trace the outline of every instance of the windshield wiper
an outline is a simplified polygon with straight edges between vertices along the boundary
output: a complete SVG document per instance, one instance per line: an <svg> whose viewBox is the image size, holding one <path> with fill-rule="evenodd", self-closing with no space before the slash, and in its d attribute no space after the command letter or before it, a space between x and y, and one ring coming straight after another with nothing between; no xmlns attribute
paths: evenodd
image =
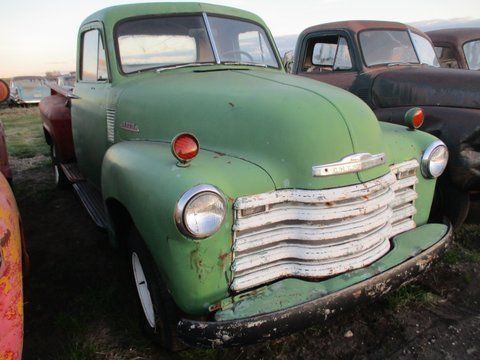
<svg viewBox="0 0 480 360"><path fill-rule="evenodd" d="M227 65L234 65L249 66L253 66L257 67L268 68L269 66L269 65L257 63L242 62L226 61L224 62L222 62L222 64Z"/></svg>
<svg viewBox="0 0 480 360"><path fill-rule="evenodd" d="M156 69L156 72L160 72L168 70L170 70L182 68L195 67L206 66L210 66L217 65L214 63L188 63L190 64L185 64L175 65L163 67Z"/></svg>

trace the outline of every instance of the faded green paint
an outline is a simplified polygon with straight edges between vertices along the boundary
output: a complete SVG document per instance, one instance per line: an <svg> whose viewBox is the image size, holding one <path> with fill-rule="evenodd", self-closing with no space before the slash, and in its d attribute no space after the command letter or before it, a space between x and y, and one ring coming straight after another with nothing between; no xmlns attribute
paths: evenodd
<svg viewBox="0 0 480 360"><path fill-rule="evenodd" d="M441 224L427 224L397 236L393 239L394 249L378 261L367 267L337 276L321 282L305 281L298 279L286 279L260 289L250 296L236 302L231 299L222 300L222 306L227 309L216 312L216 320L221 321L245 318L281 310L320 298L356 284L388 270L417 255L432 246L444 237L448 230L448 226Z"/></svg>
<svg viewBox="0 0 480 360"><path fill-rule="evenodd" d="M136 226L145 240L178 305L187 313L197 313L205 311L213 302L228 295L228 287L231 277L230 270L231 258L230 254L232 243L231 228L233 219L232 206L235 198L246 194L268 192L274 189L272 181L262 169L249 162L203 150L188 168L176 167L176 161L170 153L170 143L125 141L112 146L105 156L102 177L102 186L104 199L117 199L128 209ZM213 184L222 190L228 199L228 211L224 225L216 234L205 240L193 241L180 233L175 224L173 214L176 203L184 192L197 184Z"/></svg>
<svg viewBox="0 0 480 360"><path fill-rule="evenodd" d="M127 209L151 252L176 303L187 314L196 315L207 314L209 306L229 297L233 215L231 206L237 197L267 192L283 188L324 189L361 183L388 173L388 165L413 159L420 159L423 151L435 138L418 131L412 132L403 127L378 123L373 113L361 100L342 90L316 81L288 75L282 70L223 65L169 70L158 73L153 71L125 76L119 72L116 60L113 33L115 24L120 20L134 16L158 14L199 13L203 12L238 17L264 25L258 17L250 13L230 8L202 4L180 3L163 3L120 6L107 9L90 16L82 25L82 29L93 27L100 29L108 51L107 56L110 74L110 82L100 84L78 83L75 92L82 98L72 102L72 119L77 157L89 180L101 189L106 203L116 200ZM220 231L205 240L195 241L181 234L175 224L173 214L176 203L184 192L197 184L212 184L219 188L228 199L227 217ZM360 152L387 154L387 164L358 173L318 178L311 177L312 166L335 162L348 155ZM201 151L188 168L177 167L170 150L170 140L183 131L194 133L200 141ZM436 181L423 179L419 173L416 223L421 226L427 222ZM114 146L107 143L106 108L116 110ZM141 130L136 134L120 128L122 122L134 123ZM428 232L426 241L436 241Z"/></svg>

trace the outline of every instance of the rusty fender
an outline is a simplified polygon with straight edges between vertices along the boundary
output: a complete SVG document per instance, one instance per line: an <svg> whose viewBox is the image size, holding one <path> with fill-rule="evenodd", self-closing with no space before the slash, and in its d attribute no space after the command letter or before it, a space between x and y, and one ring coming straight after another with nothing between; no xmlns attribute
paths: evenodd
<svg viewBox="0 0 480 360"><path fill-rule="evenodd" d="M283 336L329 320L333 314L337 314L362 301L371 301L382 296L395 289L413 280L430 267L431 263L441 255L449 244L452 237L452 229L450 226L447 234L437 243L418 255L386 271L357 284L317 299L279 311L248 318L237 319L229 321L198 321L186 319L181 319L177 325L178 336L188 345L199 347L228 347L261 342Z"/></svg>

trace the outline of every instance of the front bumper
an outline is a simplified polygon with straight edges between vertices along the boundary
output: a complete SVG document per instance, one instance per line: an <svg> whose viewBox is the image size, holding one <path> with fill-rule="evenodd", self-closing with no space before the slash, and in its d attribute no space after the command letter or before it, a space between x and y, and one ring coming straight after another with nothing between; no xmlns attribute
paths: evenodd
<svg viewBox="0 0 480 360"><path fill-rule="evenodd" d="M39 104L41 101L41 99L37 99L27 100L19 98L13 98L12 100L15 104L22 105L28 105Z"/></svg>
<svg viewBox="0 0 480 360"><path fill-rule="evenodd" d="M198 321L187 319L181 319L177 325L178 336L190 346L209 347L224 347L255 343L275 338L294 332L325 321L333 315L343 311L362 300L371 300L379 297L413 280L430 266L432 262L440 256L451 241L452 233L451 225L447 229L440 237L431 242L428 248L410 247L406 249L396 242L395 245L399 252L405 252L405 261L371 276L364 280L342 289L290 307L273 312L263 313L254 316L231 319L224 321ZM269 295L273 301L275 293ZM251 305L255 306L254 299ZM423 225L420 229L429 225ZM397 249L392 249L392 253ZM379 270L370 270L374 272Z"/></svg>

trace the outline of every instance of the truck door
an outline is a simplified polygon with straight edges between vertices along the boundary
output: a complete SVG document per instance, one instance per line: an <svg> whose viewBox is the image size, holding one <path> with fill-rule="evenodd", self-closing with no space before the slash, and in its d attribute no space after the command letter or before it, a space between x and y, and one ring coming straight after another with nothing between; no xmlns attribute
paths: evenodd
<svg viewBox="0 0 480 360"><path fill-rule="evenodd" d="M304 51L300 58L300 63L297 68L297 74L340 87L346 90L350 90L356 78L358 73L354 65L354 58L352 48L346 35L341 33L328 32L323 34L317 34L308 38L303 46Z"/></svg>
<svg viewBox="0 0 480 360"><path fill-rule="evenodd" d="M81 30L79 41L80 48L77 69L77 81L74 91L77 98L72 101L72 127L76 156L80 170L83 174L95 187L100 188L101 182L101 167L104 155L109 145L107 138L107 103L108 93L111 87L109 79L104 42L102 35L101 25L91 25Z"/></svg>

